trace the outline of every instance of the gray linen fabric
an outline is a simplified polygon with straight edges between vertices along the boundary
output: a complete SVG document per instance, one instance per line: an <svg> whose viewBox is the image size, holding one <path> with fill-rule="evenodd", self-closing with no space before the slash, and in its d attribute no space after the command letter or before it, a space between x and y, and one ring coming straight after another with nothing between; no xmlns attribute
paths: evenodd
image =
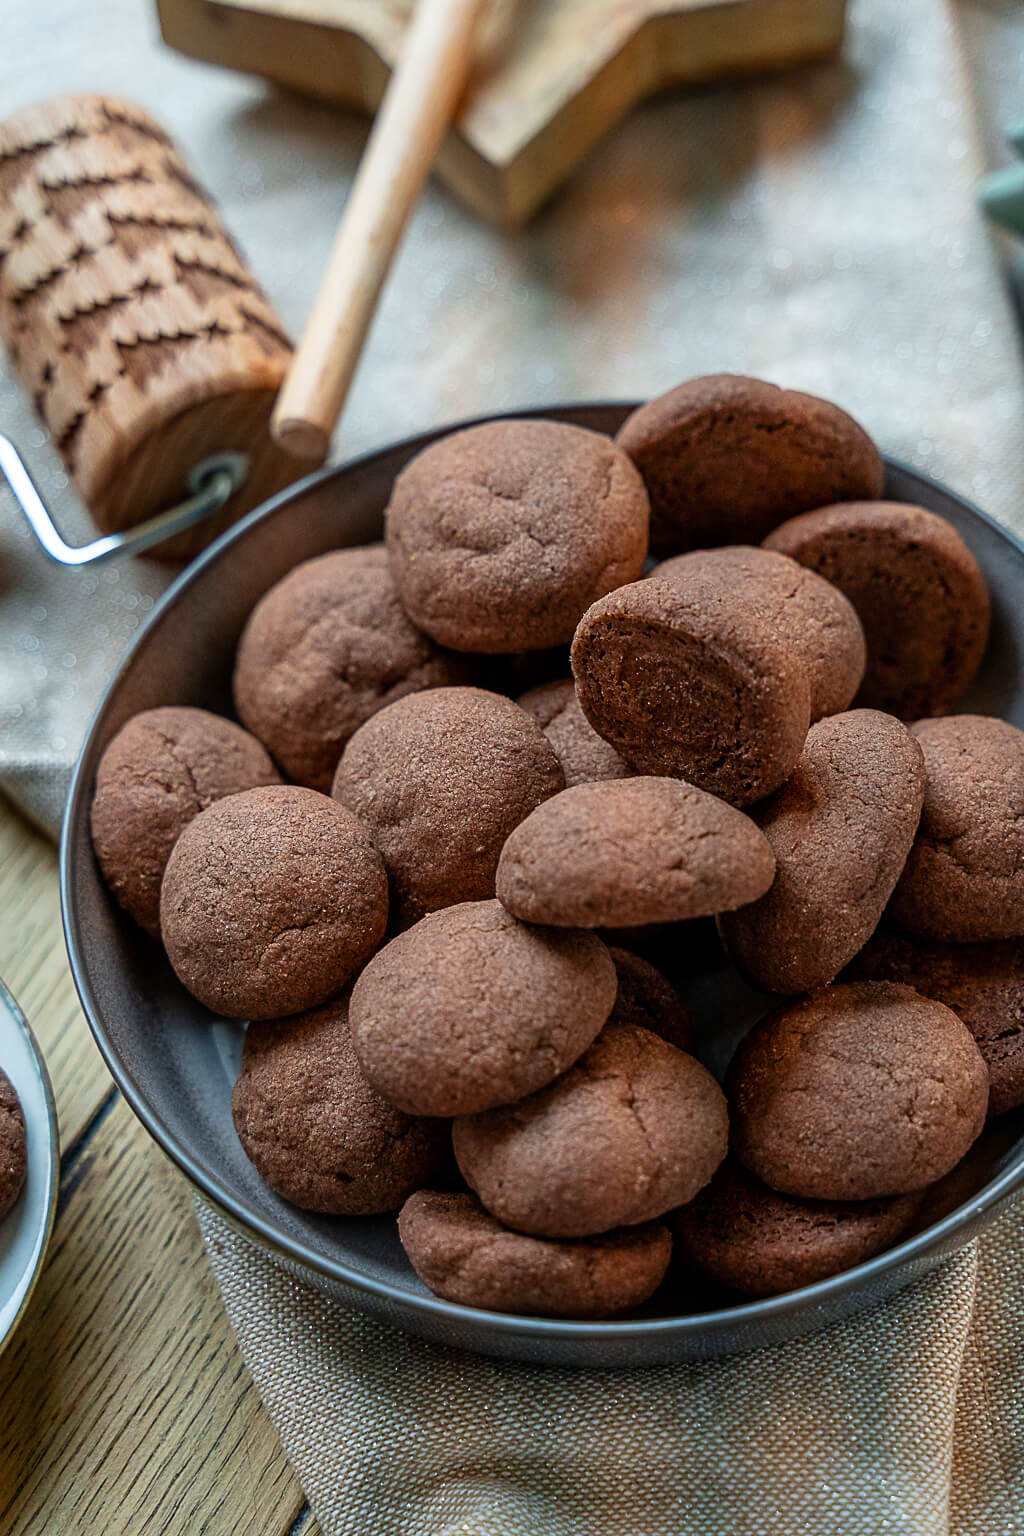
<svg viewBox="0 0 1024 1536"><path fill-rule="evenodd" d="M647 395L703 370L744 370L833 397L855 413L887 449L944 479L1024 534L1019 457L1024 407L1013 322L994 242L973 209L973 184L1024 74L1024 27L1019 6L1000 0L854 0L843 62L774 80L666 98L642 108L600 148L527 232L505 239L475 221L440 187L428 190L393 272L336 444L344 456L459 416L550 401ZM297 1472L330 1536L576 1536L706 1533L1010 1533L1023 1529L1021 1217L1011 1212L977 1245L879 1311L816 1338L739 1361L611 1376L529 1370L445 1353L342 1310L276 1267L204 1209L200 1222L241 1347ZM61 89L101 89L137 98L160 117L198 169L289 328L298 331L316 286L365 131L357 120L172 57L155 46L152 18L139 0L40 0L5 17L0 113ZM88 573L49 566L0 492L0 785L45 828L55 832L71 760L103 682L168 578L142 561ZM89 527L12 374L0 374L0 426L21 445L69 537L84 538ZM972 103L971 67L984 71L984 138Z"/></svg>

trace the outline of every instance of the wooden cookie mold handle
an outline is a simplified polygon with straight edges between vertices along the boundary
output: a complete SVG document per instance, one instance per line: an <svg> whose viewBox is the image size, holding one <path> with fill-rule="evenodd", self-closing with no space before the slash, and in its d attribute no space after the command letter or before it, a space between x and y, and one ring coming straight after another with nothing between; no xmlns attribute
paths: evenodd
<svg viewBox="0 0 1024 1536"><path fill-rule="evenodd" d="M0 123L0 335L78 491L102 532L114 535L181 501L190 470L213 454L245 454L249 473L215 520L221 527L295 477L295 466L269 438L270 410L291 358L291 346L272 308L233 244L211 202L159 125L137 106L103 96L74 94L39 103ZM213 532L208 521L159 550L174 559L192 554Z"/></svg>

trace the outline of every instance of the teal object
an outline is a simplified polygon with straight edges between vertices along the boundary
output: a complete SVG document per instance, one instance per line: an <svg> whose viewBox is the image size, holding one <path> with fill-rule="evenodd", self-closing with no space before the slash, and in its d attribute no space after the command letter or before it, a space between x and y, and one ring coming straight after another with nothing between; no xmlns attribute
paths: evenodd
<svg viewBox="0 0 1024 1536"><path fill-rule="evenodd" d="M1019 156L1024 157L1024 117L1010 124L1005 131L1005 136L1008 142Z"/></svg>
<svg viewBox="0 0 1024 1536"><path fill-rule="evenodd" d="M1015 234L1024 235L1024 164L1003 167L988 174L979 182L978 193L979 201L986 214L995 222ZM1024 157L1024 118L1011 124L1006 131L1007 140L1019 157Z"/></svg>

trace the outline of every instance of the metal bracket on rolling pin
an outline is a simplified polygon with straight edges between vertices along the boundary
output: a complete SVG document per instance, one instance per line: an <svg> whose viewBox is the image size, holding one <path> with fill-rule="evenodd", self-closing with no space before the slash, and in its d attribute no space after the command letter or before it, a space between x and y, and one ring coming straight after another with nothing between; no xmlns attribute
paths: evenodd
<svg viewBox="0 0 1024 1536"><path fill-rule="evenodd" d="M246 454L227 452L211 456L203 460L190 471L187 480L188 498L127 531L104 536L81 546L68 545L60 534L19 453L9 439L0 434L0 472L10 488L42 548L51 559L65 566L79 566L101 562L122 554L139 553L179 533L219 511L244 481L251 465Z"/></svg>

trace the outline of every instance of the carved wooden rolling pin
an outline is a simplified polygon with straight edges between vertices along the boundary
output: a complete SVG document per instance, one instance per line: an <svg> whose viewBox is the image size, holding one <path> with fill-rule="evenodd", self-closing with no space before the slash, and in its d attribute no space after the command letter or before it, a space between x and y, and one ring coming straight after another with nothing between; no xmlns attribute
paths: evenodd
<svg viewBox="0 0 1024 1536"><path fill-rule="evenodd" d="M162 129L138 107L100 96L80 95L47 100L0 123L0 336L19 371L79 493L102 530L110 533L138 523L180 498L188 471L207 455L235 449L252 457L248 476L215 520L221 527L294 478L298 468L270 439L268 425L274 398L288 367L292 349L273 310L244 264L209 200ZM180 558L208 540L216 529L207 522L159 551Z"/></svg>

